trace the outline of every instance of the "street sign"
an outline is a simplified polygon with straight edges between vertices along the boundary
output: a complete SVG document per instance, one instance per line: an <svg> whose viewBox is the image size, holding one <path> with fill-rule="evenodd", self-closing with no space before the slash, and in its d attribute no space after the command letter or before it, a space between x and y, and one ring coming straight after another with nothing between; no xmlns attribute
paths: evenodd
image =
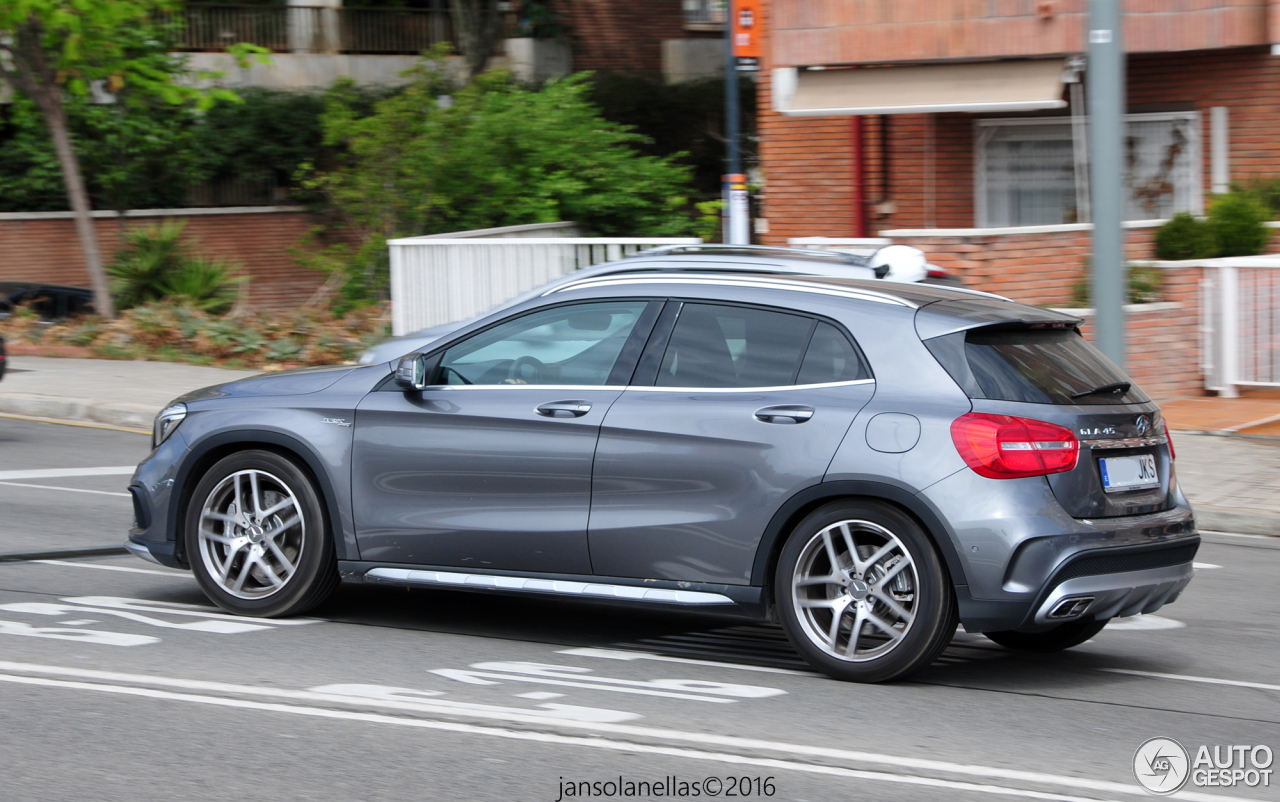
<svg viewBox="0 0 1280 802"><path fill-rule="evenodd" d="M736 70L741 71L759 71L760 65L762 24L763 20L760 7L760 0L736 0L732 4L732 44Z"/></svg>

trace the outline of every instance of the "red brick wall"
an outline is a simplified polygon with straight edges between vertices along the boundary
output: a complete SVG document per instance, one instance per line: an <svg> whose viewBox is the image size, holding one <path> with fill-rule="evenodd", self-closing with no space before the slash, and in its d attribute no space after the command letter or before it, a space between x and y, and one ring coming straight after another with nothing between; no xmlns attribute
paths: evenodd
<svg viewBox="0 0 1280 802"><path fill-rule="evenodd" d="M649 3L632 0L573 0L561 5L566 23L573 27L573 70L610 70L634 72L660 72L662 68L661 41L668 39L690 38L685 31L681 0L653 0Z"/></svg>
<svg viewBox="0 0 1280 802"><path fill-rule="evenodd" d="M1086 49L1087 0L834 0L774 0L777 34L774 53L777 66L831 65L961 58L1027 57L1081 52ZM1124 42L1127 52L1161 52L1249 46L1269 43L1267 0L1124 0ZM1041 15L1042 6L1051 13Z"/></svg>
<svg viewBox="0 0 1280 802"><path fill-rule="evenodd" d="M1194 267L1164 269L1164 296L1166 301L1178 303L1177 309L1164 308L1148 311L1130 311L1126 313L1126 367L1129 374L1153 399L1160 402L1204 394L1203 376L1200 365L1201 349L1199 311L1199 285L1202 269ZM1087 339L1094 339L1091 315L1081 328Z"/></svg>
<svg viewBox="0 0 1280 802"><path fill-rule="evenodd" d="M248 276L249 304L264 310L289 308L305 302L324 280L324 274L295 265L288 251L299 244L301 237L320 221L302 211L182 215L187 221L185 235L197 255L224 258L242 267ZM86 287L91 286L72 219L0 219L0 280L40 281ZM166 217L129 217L121 223L114 219L94 219L103 260L109 263L120 246L122 229L155 224Z"/></svg>
<svg viewBox="0 0 1280 802"><path fill-rule="evenodd" d="M936 236L912 232L907 235L891 235L895 243L920 248L928 255L929 261L956 275L970 288L1002 295L1024 303L1046 306L1071 306L1074 286L1083 279L1083 264L1090 251L1090 230L1085 229L1043 233L958 235L941 232ZM1154 228L1125 229L1128 259L1154 259Z"/></svg>

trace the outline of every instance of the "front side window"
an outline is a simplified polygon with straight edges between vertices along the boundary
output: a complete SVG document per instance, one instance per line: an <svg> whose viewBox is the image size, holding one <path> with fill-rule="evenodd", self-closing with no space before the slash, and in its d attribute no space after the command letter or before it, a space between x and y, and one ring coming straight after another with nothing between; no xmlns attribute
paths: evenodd
<svg viewBox="0 0 1280 802"><path fill-rule="evenodd" d="M816 321L804 316L740 307L688 303L683 306L664 355L656 382L657 386L678 387L725 388L783 386L793 385Z"/></svg>
<svg viewBox="0 0 1280 802"><path fill-rule="evenodd" d="M1070 119L1044 120L979 120L977 136L977 225L989 227L1066 224L1080 222L1077 180L1076 157L1084 154L1083 148L1077 154ZM1194 111L1162 114L1135 114L1126 116L1124 151L1125 220L1168 218L1178 212L1200 213L1202 207L1200 169L1199 117Z"/></svg>
<svg viewBox="0 0 1280 802"><path fill-rule="evenodd" d="M627 340L649 302L643 301L578 304L537 311L503 323L477 334L450 348L442 356L437 379L440 383L454 385L606 385Z"/></svg>

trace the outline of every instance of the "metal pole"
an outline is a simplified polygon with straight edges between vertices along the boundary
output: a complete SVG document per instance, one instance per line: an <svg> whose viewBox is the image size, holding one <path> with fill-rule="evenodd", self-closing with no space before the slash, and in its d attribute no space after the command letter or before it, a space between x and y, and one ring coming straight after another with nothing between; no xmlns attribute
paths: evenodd
<svg viewBox="0 0 1280 802"><path fill-rule="evenodd" d="M1093 221L1092 285L1095 313L1096 344L1102 352L1123 369L1125 361L1124 305L1127 283L1122 222L1125 208L1123 148L1126 88L1120 0L1090 0L1086 99L1089 117L1088 135L1090 160L1091 213Z"/></svg>
<svg viewBox="0 0 1280 802"><path fill-rule="evenodd" d="M748 209L745 178L742 174L740 149L738 77L734 43L734 22L735 5L733 0L725 0L726 17L725 24L725 75L726 107L727 174L725 178L725 200L727 207L728 221L727 244L742 245L749 244Z"/></svg>

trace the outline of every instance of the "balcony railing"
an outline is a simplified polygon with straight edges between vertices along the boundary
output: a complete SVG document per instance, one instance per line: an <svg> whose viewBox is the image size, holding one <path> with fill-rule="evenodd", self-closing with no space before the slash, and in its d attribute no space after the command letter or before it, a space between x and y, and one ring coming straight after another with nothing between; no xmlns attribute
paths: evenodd
<svg viewBox="0 0 1280 802"><path fill-rule="evenodd" d="M443 1L439 8L421 9L384 8L340 8L292 6L190 4L169 20L179 24L180 49L188 51L221 51L231 44L242 42L258 45L276 52L377 54L417 54L441 42L456 42L451 13ZM505 22L506 35L511 36L515 28L514 12L508 12Z"/></svg>
<svg viewBox="0 0 1280 802"><path fill-rule="evenodd" d="M684 21L686 25L706 26L713 25L723 25L726 18L726 0L683 0Z"/></svg>

